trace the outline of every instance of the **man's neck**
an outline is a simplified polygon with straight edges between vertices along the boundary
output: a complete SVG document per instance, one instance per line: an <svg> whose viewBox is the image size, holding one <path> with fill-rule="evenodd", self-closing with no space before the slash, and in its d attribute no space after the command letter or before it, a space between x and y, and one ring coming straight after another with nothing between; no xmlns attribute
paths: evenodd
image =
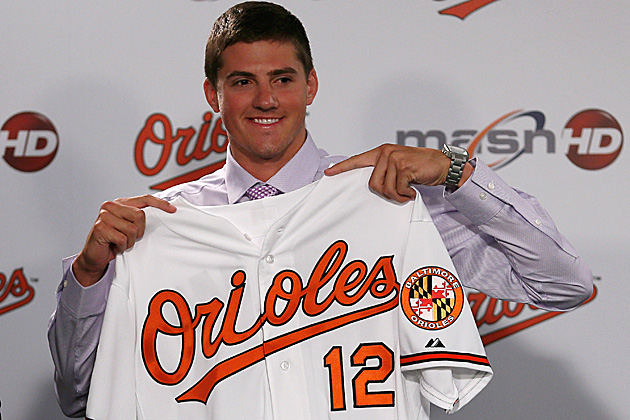
<svg viewBox="0 0 630 420"><path fill-rule="evenodd" d="M273 162L275 161L263 161L254 163L242 162L244 163L238 162L242 167L255 178L263 182L267 181L274 176L277 172L281 170L284 166L290 159L285 162L283 161Z"/></svg>
<svg viewBox="0 0 630 420"><path fill-rule="evenodd" d="M278 172L295 156L304 145L307 136L305 133L303 141L290 148L281 156L277 158L267 159L254 159L248 158L238 153L234 153L234 149L231 149L232 155L238 164L251 175L262 182L266 182Z"/></svg>

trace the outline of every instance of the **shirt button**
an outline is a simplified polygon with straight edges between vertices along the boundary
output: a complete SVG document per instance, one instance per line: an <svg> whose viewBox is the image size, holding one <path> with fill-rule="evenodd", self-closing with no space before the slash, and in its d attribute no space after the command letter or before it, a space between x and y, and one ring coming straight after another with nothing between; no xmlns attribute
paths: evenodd
<svg viewBox="0 0 630 420"><path fill-rule="evenodd" d="M278 234L282 234L284 232L284 228L280 227L282 228L278 228L277 231Z"/></svg>
<svg viewBox="0 0 630 420"><path fill-rule="evenodd" d="M495 188L495 186L493 182L490 182L488 185L488 189L490 190L494 190Z"/></svg>
<svg viewBox="0 0 630 420"><path fill-rule="evenodd" d="M249 234L245 233L244 236L246 240L251 241L252 239L252 238Z"/></svg>
<svg viewBox="0 0 630 420"><path fill-rule="evenodd" d="M274 261L275 260L273 255L270 254L265 257L265 261L270 264L272 264Z"/></svg>
<svg viewBox="0 0 630 420"><path fill-rule="evenodd" d="M287 361L282 361L280 365L281 369L284 371L288 371L290 368L290 363Z"/></svg>
<svg viewBox="0 0 630 420"><path fill-rule="evenodd" d="M479 197L481 200L485 200L487 198L487 194L484 192L483 192L479 194Z"/></svg>
<svg viewBox="0 0 630 420"><path fill-rule="evenodd" d="M542 221L539 219L537 219L533 222L538 226L542 225Z"/></svg>

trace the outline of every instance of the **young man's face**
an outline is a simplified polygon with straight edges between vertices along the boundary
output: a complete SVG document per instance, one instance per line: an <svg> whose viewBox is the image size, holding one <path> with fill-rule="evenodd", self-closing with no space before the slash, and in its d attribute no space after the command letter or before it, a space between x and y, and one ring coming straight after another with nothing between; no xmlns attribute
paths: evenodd
<svg viewBox="0 0 630 420"><path fill-rule="evenodd" d="M311 104L317 91L318 84L316 74L313 69L307 77L304 71L304 67L297 57L295 47L290 42L259 41L252 43L239 42L226 48L222 55L222 66L218 73L216 88L207 81L204 86L208 102L215 112L220 112L228 135L232 154L239 164L255 176L262 171L272 175L291 159L303 144L306 137L305 122L306 107Z"/></svg>

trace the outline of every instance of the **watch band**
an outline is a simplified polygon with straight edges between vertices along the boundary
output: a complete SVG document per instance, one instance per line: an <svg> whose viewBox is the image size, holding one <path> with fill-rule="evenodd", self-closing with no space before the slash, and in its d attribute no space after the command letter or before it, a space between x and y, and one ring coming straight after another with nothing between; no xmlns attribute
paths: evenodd
<svg viewBox="0 0 630 420"><path fill-rule="evenodd" d="M449 191L453 191L457 189L462 176L464 167L469 159L469 155L467 150L463 148L446 144L443 147L442 151L447 157L451 159L451 163L449 169L445 182L446 189Z"/></svg>

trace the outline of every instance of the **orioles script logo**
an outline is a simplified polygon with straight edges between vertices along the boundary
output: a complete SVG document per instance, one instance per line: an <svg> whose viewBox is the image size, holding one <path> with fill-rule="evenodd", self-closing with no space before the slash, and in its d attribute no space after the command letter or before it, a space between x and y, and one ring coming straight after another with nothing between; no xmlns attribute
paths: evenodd
<svg viewBox="0 0 630 420"><path fill-rule="evenodd" d="M476 324L479 329L483 344L487 345L554 317L567 313L558 311L546 311L539 309L532 305L528 305L521 303L514 303L491 298L482 293L469 293L468 298L473 315L476 321ZM597 296L597 288L594 287L592 296L584 302L583 305L592 301Z"/></svg>
<svg viewBox="0 0 630 420"><path fill-rule="evenodd" d="M236 331L236 325L248 274L241 270L235 272L231 277L232 288L226 305L223 301L216 297L205 303L196 304L193 311L185 297L173 290L162 290L152 298L142 332L142 354L145 366L149 374L156 382L166 385L176 385L187 376L192 366L196 347L196 329L201 328L200 346L204 357L208 359L215 355L220 346L241 344L257 334L265 324L279 326L287 323L300 311L308 317L313 317L323 314L334 302L350 308L369 295L381 302L376 304L311 324L266 341L216 365L193 386L175 399L179 402L198 401L205 404L215 386L224 379L261 361L267 356L314 337L347 325L397 308L399 287L393 263L393 256L381 256L369 271L366 263L356 259L344 265L348 247L345 241L337 241L328 248L316 264L305 286L299 274L291 270L284 270L276 274L265 298L263 312L249 328L243 331ZM160 362L156 344L160 335L177 336L181 338L180 360L176 369L172 372L166 371ZM171 305L177 315L180 325L174 325L165 318L163 310L164 305ZM323 292L324 286L334 280L334 286L330 292Z"/></svg>
<svg viewBox="0 0 630 420"><path fill-rule="evenodd" d="M439 11L440 14L445 15L449 15L457 17L463 20L472 13L499 0L468 0L459 3L455 5ZM443 1L441 0L434 0L437 1Z"/></svg>
<svg viewBox="0 0 630 420"><path fill-rule="evenodd" d="M175 160L178 166L185 166L194 160L200 161L212 154L221 154L226 152L228 143L226 130L222 127L222 121L220 117L213 121L213 112L206 112L203 116L203 121L198 131L191 126L174 130L171 122L165 114L155 113L148 117L136 140L134 158L136 166L141 173L147 176L155 176L162 172L171 158L172 154L175 150ZM156 190L164 190L172 186L185 182L192 181L219 169L224 165L225 159L212 164L183 174L151 186L150 188Z"/></svg>
<svg viewBox="0 0 630 420"><path fill-rule="evenodd" d="M28 284L22 268L19 268L13 272L9 279L2 273L0 273L0 315L25 305L29 303L34 297L34 290L31 285Z"/></svg>

